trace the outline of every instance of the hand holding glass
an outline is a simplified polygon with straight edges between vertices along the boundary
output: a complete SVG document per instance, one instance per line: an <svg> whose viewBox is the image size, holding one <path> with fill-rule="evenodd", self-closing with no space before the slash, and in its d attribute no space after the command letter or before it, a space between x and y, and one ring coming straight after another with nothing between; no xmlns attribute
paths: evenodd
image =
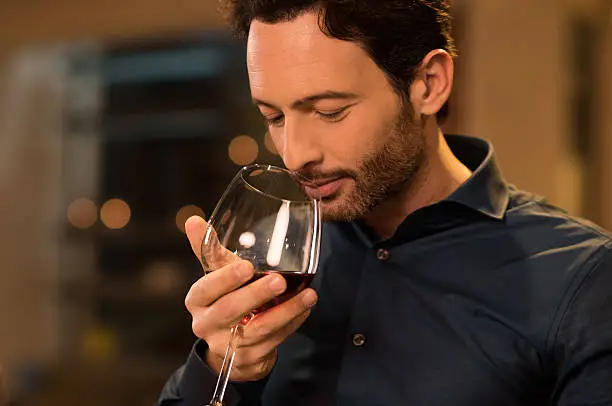
<svg viewBox="0 0 612 406"><path fill-rule="evenodd" d="M244 325L258 314L286 301L307 287L314 277L318 263L321 229L320 200L313 195L316 188L309 181L290 171L269 165L252 165L242 169L234 178L219 201L209 221L201 246L201 259L206 273L212 272L236 261L247 260L253 265L255 272L251 283L270 273L279 273L285 278L287 287L281 295L253 310L232 328L226 352L215 391L209 406L221 406L234 359L238 340Z"/></svg>

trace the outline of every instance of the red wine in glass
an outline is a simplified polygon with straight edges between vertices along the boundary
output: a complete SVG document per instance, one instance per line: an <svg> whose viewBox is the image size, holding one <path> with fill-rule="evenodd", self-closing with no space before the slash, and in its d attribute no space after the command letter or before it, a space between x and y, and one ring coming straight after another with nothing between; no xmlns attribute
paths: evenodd
<svg viewBox="0 0 612 406"><path fill-rule="evenodd" d="M247 283L251 283L268 275L268 274L277 273L283 277L286 281L286 288L285 292L275 298L262 306L254 310L253 313L255 314L263 312L292 298L310 285L316 274L273 270L269 270L267 271L255 271L253 278Z"/></svg>

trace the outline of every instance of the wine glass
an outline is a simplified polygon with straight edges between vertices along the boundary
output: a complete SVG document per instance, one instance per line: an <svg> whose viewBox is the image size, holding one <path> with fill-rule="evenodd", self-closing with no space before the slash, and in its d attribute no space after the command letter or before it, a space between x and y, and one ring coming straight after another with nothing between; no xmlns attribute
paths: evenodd
<svg viewBox="0 0 612 406"><path fill-rule="evenodd" d="M289 299L307 287L313 279L318 265L321 231L321 209L316 187L310 181L291 171L270 165L254 164L243 168L237 173L225 191L212 214L202 242L201 257L205 273L212 272L234 261L249 260L256 271L251 282L277 271L285 278L287 287L285 292L271 301L253 311L231 329L229 341L213 397L208 406L221 406L235 355L236 346L242 329L255 315Z"/></svg>

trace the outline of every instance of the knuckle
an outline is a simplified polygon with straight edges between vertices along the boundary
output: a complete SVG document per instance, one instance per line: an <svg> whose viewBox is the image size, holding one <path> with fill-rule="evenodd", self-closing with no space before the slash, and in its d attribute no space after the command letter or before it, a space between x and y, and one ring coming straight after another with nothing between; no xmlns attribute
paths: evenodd
<svg viewBox="0 0 612 406"><path fill-rule="evenodd" d="M192 285L186 295L184 303L186 308L191 312L200 305L209 303L207 301L206 287L204 286L205 278L206 277L202 277Z"/></svg>
<svg viewBox="0 0 612 406"><path fill-rule="evenodd" d="M273 333L273 329L269 324L265 323L257 323L252 326L252 335L255 337L259 338L266 337L272 334Z"/></svg>
<svg viewBox="0 0 612 406"><path fill-rule="evenodd" d="M210 320L209 313L208 309L203 309L199 311L192 313L192 330L195 335L200 338L208 340L211 330Z"/></svg>
<svg viewBox="0 0 612 406"><path fill-rule="evenodd" d="M194 316L192 319L192 330L195 335L200 338L204 338L205 332L201 320L199 317Z"/></svg>
<svg viewBox="0 0 612 406"><path fill-rule="evenodd" d="M241 282L237 267L239 264L233 263L225 266L221 268L215 272L219 272L219 277L221 284L233 286L238 284Z"/></svg>
<svg viewBox="0 0 612 406"><path fill-rule="evenodd" d="M187 293L185 297L184 304L187 310L191 313L193 308L194 308L194 305L193 292L191 288L188 293Z"/></svg>

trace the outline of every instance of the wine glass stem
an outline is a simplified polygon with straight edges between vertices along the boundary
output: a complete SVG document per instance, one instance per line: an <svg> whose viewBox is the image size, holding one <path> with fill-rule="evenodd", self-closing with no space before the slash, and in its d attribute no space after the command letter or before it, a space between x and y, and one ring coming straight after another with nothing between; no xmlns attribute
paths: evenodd
<svg viewBox="0 0 612 406"><path fill-rule="evenodd" d="M242 332L243 325L240 321L230 330L230 336L226 351L220 372L214 394L208 406L222 406L225 392L228 382L233 362L235 357L237 342Z"/></svg>

